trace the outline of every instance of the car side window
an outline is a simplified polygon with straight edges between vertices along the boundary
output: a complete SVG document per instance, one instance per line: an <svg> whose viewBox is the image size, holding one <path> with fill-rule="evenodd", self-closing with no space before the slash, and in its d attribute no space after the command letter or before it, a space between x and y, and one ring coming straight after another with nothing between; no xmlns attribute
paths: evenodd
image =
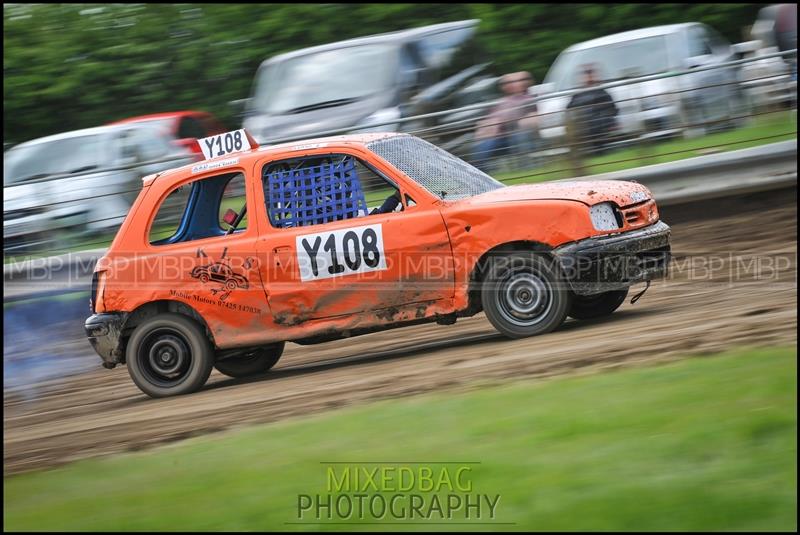
<svg viewBox="0 0 800 535"><path fill-rule="evenodd" d="M179 124L178 133L178 138L182 139L189 138L193 138L200 139L206 137L206 130L200 122L194 118L190 117L184 117Z"/></svg>
<svg viewBox="0 0 800 535"><path fill-rule="evenodd" d="M168 155L172 149L168 142L157 128L149 127L143 127L128 130L121 133L119 137L120 151L120 156L126 161L133 160L139 162L146 162L160 159Z"/></svg>
<svg viewBox="0 0 800 535"><path fill-rule="evenodd" d="M268 163L262 168L262 178L268 217L273 227L286 228L315 225L346 219L365 217L390 211L402 211L404 207L399 193L399 188L369 165L350 155L342 154L331 154L305 157Z"/></svg>
<svg viewBox="0 0 800 535"><path fill-rule="evenodd" d="M161 203L150 226L149 241L151 245L162 245L185 242L224 235L231 233L241 232L247 228L244 180L243 172L235 172L217 175L185 184L171 191Z"/></svg>
<svg viewBox="0 0 800 535"><path fill-rule="evenodd" d="M142 155L143 161L151 161L163 158L169 154L171 150L171 147L164 137L156 134L156 132L151 131L149 132L143 132L139 137L140 154Z"/></svg>

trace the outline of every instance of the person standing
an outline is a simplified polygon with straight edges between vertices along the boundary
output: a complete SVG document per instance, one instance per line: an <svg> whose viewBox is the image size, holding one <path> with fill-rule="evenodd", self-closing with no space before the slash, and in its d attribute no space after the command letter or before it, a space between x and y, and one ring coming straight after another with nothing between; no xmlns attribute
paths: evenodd
<svg viewBox="0 0 800 535"><path fill-rule="evenodd" d="M523 71L504 75L499 82L505 95L486 117L478 123L475 135L475 143L476 165L487 173L496 167L495 161L499 156L516 154L529 155L533 152L538 131L537 108L533 98L526 92L533 83L533 78L530 73Z"/></svg>
<svg viewBox="0 0 800 535"><path fill-rule="evenodd" d="M570 144L570 152L576 172L584 175L583 161L587 156L601 154L610 137L616 129L616 118L618 110L610 94L604 89L598 87L597 70L591 63L583 66L581 74L583 90L573 95L567 107L567 132Z"/></svg>

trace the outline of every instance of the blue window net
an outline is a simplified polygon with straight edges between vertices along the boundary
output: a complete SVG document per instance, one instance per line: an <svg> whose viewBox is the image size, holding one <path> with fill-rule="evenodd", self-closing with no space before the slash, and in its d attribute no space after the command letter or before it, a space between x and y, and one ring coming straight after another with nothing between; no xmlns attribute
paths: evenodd
<svg viewBox="0 0 800 535"><path fill-rule="evenodd" d="M280 228L307 226L358 217L367 214L366 200L357 174L355 158L346 157L339 161L314 165L305 165L313 162L301 162L293 169L269 167L264 170L264 186L269 219L273 226Z"/></svg>

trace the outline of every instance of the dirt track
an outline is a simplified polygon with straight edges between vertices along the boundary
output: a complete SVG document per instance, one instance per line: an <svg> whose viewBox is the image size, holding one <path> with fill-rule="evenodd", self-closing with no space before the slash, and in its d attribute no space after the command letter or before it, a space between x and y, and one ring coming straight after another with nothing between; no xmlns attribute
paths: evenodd
<svg viewBox="0 0 800 535"><path fill-rule="evenodd" d="M463 388L525 376L545 376L678 358L687 354L706 354L733 347L784 344L796 344L797 304L796 263L797 219L796 190L725 204L724 208L711 211L697 205L662 210L662 217L673 226L673 249L676 253L671 280L656 282L636 305L625 304L612 317L592 322L569 321L554 333L526 340L506 340L495 332L482 314L451 326L423 325L314 346L288 345L284 357L272 373L252 380L232 380L214 372L206 388L195 395L152 401L133 385L124 366L110 371L99 368L89 373L33 385L36 390L4 390L4 474L61 464L81 457L125 451L246 424L269 421L361 402L447 388ZM760 261L761 277L753 277L754 259ZM704 221L688 221L700 213L706 214ZM723 211L738 216L720 216Z"/></svg>

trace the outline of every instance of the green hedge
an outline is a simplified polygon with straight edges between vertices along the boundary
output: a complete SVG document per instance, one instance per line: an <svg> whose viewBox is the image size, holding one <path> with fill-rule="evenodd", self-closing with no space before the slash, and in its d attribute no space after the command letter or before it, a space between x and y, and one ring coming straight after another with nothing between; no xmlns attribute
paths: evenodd
<svg viewBox="0 0 800 535"><path fill-rule="evenodd" d="M741 41L741 28L754 22L760 4L638 4L355 4L282 4L264 5L228 4L85 4L33 5L4 5L4 140L18 142L44 135L91 126L134 115L190 108L209 110L236 127L228 101L248 97L254 73L261 61L277 53L348 38L473 17L481 19L480 38L495 60L498 72L527 69L540 81L559 52L571 44L615 32L666 23L701 21L713 26L733 42Z"/></svg>

